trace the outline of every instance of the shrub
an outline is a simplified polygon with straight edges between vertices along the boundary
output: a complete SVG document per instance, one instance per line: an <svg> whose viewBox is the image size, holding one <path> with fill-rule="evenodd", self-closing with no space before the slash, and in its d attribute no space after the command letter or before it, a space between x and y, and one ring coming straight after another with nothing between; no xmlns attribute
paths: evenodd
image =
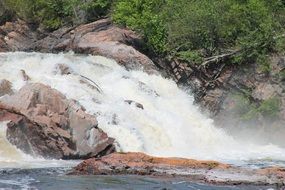
<svg viewBox="0 0 285 190"><path fill-rule="evenodd" d="M142 34L147 44L150 49L156 52L163 53L166 49L166 31L164 23L162 17L161 9L165 6L164 0L119 0L115 3L112 18L116 23L137 31Z"/></svg>
<svg viewBox="0 0 285 190"><path fill-rule="evenodd" d="M276 40L274 37L283 32L282 28L284 13L284 7L280 1L269 2L265 0L202 0L191 0L187 1L183 0L177 0L170 3L167 8L166 21L168 32L168 46L171 50L175 50L182 51L192 51L203 50L205 57L222 53L228 50L241 50L239 56L235 58L235 62L254 60L260 55L265 54L274 49Z"/></svg>
<svg viewBox="0 0 285 190"><path fill-rule="evenodd" d="M112 0L49 0L4 0L4 3L12 10L21 18L31 23L40 24L46 29L51 30L57 29L64 24L75 24L81 21L80 15L83 11L89 21L105 15L111 5Z"/></svg>

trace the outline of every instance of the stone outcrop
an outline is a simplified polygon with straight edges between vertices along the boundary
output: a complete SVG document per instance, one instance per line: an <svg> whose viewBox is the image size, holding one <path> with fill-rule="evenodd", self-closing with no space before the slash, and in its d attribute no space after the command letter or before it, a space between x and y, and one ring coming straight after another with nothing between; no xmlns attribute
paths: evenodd
<svg viewBox="0 0 285 190"><path fill-rule="evenodd" d="M6 22L4 25L0 26L0 52L11 51L39 51L45 53L55 53L67 51L73 51L77 53L99 55L113 59L128 69L142 69L147 72L152 73L156 73L157 69L152 60L139 51L142 49L143 43L140 36L136 35L133 31L117 27L118 26L113 25L110 19L102 19L95 22L74 27L63 27L51 33L47 34L32 28L26 23L23 21L19 20L12 22Z"/></svg>
<svg viewBox="0 0 285 190"><path fill-rule="evenodd" d="M140 37L133 32L129 30L123 29L113 25L109 19L103 19L92 23L87 24L72 28L63 28L56 31L51 34L37 43L35 49L42 52L56 52L73 50L74 52L79 53L87 54L98 55L104 56L116 60L120 64L124 66L128 69L134 69L141 68L149 72L154 72L156 68L151 59L146 56L138 51L142 43Z"/></svg>
<svg viewBox="0 0 285 190"><path fill-rule="evenodd" d="M174 158L164 158L154 157L141 153L115 153L99 158L92 158L84 161L74 168L70 174L73 175L146 175L168 177L185 177L187 180L194 181L219 184L253 184L266 185L273 184L280 187L285 183L285 170L281 168L258 169L254 170L233 167L229 165L213 161L199 161L190 159Z"/></svg>
<svg viewBox="0 0 285 190"><path fill-rule="evenodd" d="M10 142L26 153L51 158L61 158L65 159L76 158L86 158L103 155L114 151L113 143L114 139L110 138L102 130L98 128L98 124L95 117L86 113L84 108L79 105L75 100L68 100L64 95L48 86L37 83L26 85L13 95L3 97L0 101L0 121L9 120L7 132L7 137Z"/></svg>

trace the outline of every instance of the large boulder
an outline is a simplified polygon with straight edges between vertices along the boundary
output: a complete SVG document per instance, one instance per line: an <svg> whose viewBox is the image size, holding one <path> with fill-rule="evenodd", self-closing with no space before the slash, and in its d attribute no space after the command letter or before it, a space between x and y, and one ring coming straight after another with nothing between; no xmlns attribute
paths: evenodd
<svg viewBox="0 0 285 190"><path fill-rule="evenodd" d="M110 19L102 19L95 22L83 25L73 28L62 28L54 32L45 38L38 42L35 49L42 52L56 52L73 50L77 53L90 54L95 55L99 55L107 57L116 60L120 64L124 66L128 69L132 69L141 68L149 72L155 72L156 68L152 60L140 52L138 51L142 45L142 41L139 36L132 31L124 29L118 27L113 25Z"/></svg>
<svg viewBox="0 0 285 190"><path fill-rule="evenodd" d="M37 51L45 53L55 53L69 51L73 51L77 53L99 55L113 59L123 66L128 69L142 69L147 72L152 73L157 73L157 68L149 57L140 52L143 48L143 40L133 31L118 27L113 24L110 19L102 19L91 23L73 27L63 27L51 33L47 33L44 31L39 30L41 29L36 30L26 22L20 20L16 20L13 22L7 22L0 27L0 52L13 51Z"/></svg>
<svg viewBox="0 0 285 190"><path fill-rule="evenodd" d="M92 115L87 114L84 109L74 100L68 100L64 95L48 86L37 83L32 84L28 84L21 89L14 95L3 97L0 101L0 121L7 120L11 120L8 124L7 135L9 141L16 146L28 154L37 155L50 158L61 158L65 159L74 158L85 158L103 155L114 151L113 143L114 139L110 138L102 130L98 128L98 124L96 118Z"/></svg>

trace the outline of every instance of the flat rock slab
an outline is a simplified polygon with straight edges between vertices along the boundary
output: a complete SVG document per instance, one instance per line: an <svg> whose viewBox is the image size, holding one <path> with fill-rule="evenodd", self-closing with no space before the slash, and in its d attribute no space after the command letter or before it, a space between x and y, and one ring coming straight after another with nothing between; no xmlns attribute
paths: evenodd
<svg viewBox="0 0 285 190"><path fill-rule="evenodd" d="M110 138L102 130L98 128L98 123L95 116L87 114L82 106L74 100L68 100L64 95L48 86L38 83L30 84L26 85L16 93L10 96L5 96L0 99L0 121L9 121L7 131L7 137L9 141L23 151L29 154L51 158L63 159L82 158L86 158L103 155L114 151L113 143L114 139Z"/></svg>
<svg viewBox="0 0 285 190"><path fill-rule="evenodd" d="M258 170L239 168L213 161L200 161L191 159L175 158L164 158L154 157L141 153L115 153L99 158L92 158L84 161L74 168L70 174L73 175L145 175L167 177L182 177L189 180L194 181L218 184L232 185L239 184L269 185L275 185L279 187L283 186L285 181L285 169L279 168L258 169Z"/></svg>

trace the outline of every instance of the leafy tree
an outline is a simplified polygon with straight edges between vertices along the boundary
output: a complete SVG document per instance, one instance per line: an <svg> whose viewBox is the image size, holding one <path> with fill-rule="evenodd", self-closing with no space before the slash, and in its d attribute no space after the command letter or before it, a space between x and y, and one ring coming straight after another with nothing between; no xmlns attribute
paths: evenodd
<svg viewBox="0 0 285 190"><path fill-rule="evenodd" d="M201 57L207 57L223 53L228 51L239 50L240 54L236 57L236 61L240 62L253 59L255 60L259 55L265 54L274 49L276 41L275 37L282 33L283 19L284 7L280 1L271 2L270 4L265 0L198 0L200 1L192 0L187 1L183 0L178 0L170 2L167 10L166 19L166 23L168 31L168 46L171 51L189 51L200 52Z"/></svg>
<svg viewBox="0 0 285 190"><path fill-rule="evenodd" d="M145 39L147 43L149 48L156 52L162 53L166 50L165 44L166 46L166 30L165 25L162 18L161 9L163 9L165 2L164 0L117 0L114 6L112 17L114 21L118 24L120 24L137 31L141 33Z"/></svg>
<svg viewBox="0 0 285 190"><path fill-rule="evenodd" d="M12 10L21 18L31 23L41 24L45 28L49 30L54 30L65 24L75 24L81 22L79 17L82 12L87 15L85 19L90 21L98 18L107 14L108 10L111 6L112 0L4 0L4 3Z"/></svg>

